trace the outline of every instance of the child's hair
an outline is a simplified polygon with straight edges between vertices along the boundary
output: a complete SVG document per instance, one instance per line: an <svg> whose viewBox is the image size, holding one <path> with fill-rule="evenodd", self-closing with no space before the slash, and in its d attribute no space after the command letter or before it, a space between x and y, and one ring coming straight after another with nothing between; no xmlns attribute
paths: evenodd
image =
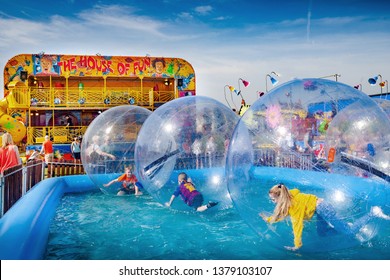
<svg viewBox="0 0 390 280"><path fill-rule="evenodd" d="M292 200L292 198L287 188L284 184L280 183L272 187L269 191L269 193L278 198L273 214L271 217L271 222L275 222L279 220L282 220L288 216L288 211L292 204L291 198Z"/></svg>
<svg viewBox="0 0 390 280"><path fill-rule="evenodd" d="M131 171L129 172L133 172L134 170L134 165L130 164L131 165L125 166L125 170L128 169Z"/></svg>
<svg viewBox="0 0 390 280"><path fill-rule="evenodd" d="M13 142L12 135L9 133L7 132L2 135L2 147L4 148L8 146L8 145L12 145L14 144Z"/></svg>
<svg viewBox="0 0 390 280"><path fill-rule="evenodd" d="M188 177L186 173L183 172L178 175L179 180L181 178L183 180L187 181L188 179Z"/></svg>

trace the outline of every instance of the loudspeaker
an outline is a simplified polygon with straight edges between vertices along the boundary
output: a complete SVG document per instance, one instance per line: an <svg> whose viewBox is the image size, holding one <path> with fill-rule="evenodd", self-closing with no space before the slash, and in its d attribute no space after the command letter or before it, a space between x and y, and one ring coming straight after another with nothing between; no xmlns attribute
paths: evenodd
<svg viewBox="0 0 390 280"><path fill-rule="evenodd" d="M183 86L183 79L181 78L177 80L177 86L179 86L179 87Z"/></svg>
<svg viewBox="0 0 390 280"><path fill-rule="evenodd" d="M20 71L20 80L24 82L26 79L27 81L28 73L27 71Z"/></svg>

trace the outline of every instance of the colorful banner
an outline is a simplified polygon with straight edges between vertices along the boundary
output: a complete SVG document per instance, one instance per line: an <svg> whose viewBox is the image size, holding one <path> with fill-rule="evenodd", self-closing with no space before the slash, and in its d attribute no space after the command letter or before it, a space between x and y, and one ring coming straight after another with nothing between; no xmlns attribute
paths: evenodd
<svg viewBox="0 0 390 280"><path fill-rule="evenodd" d="M28 54L16 56L9 60L4 69L4 86L13 81L20 81L25 82L28 76L32 75L37 76L61 76L68 77L75 76L82 77L86 76L95 77L109 76L122 77L137 77L142 78L146 77L157 78L172 78L181 79L184 85L179 84L178 87L181 90L185 89L190 90L195 90L195 75L194 70L188 62L179 58L150 57L110 56L96 55L92 56L84 55L56 55L41 53L39 54ZM191 80L193 82L191 86L189 84Z"/></svg>

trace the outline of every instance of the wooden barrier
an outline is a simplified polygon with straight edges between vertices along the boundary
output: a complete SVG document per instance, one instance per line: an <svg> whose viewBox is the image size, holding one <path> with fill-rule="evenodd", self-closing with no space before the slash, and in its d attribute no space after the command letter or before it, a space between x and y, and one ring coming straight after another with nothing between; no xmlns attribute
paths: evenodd
<svg viewBox="0 0 390 280"><path fill-rule="evenodd" d="M76 165L72 162L53 162L52 165L53 165L53 169L52 176L61 177L59 176L77 175L81 174L85 174L84 168L83 168L82 164L76 164Z"/></svg>
<svg viewBox="0 0 390 280"><path fill-rule="evenodd" d="M3 174L3 183L2 190L3 188L2 214L8 211L21 197L35 185L43 179L42 173L43 165L41 160L37 160L26 163L28 164L24 168L21 164L10 168L6 169Z"/></svg>
<svg viewBox="0 0 390 280"><path fill-rule="evenodd" d="M23 171L22 164L15 166L7 169L3 171L4 181L3 190L4 194L3 206L3 213L9 210L16 202L18 200L22 197L23 193Z"/></svg>
<svg viewBox="0 0 390 280"><path fill-rule="evenodd" d="M32 161L28 161L26 165L26 192L28 191L39 182L44 178L42 178L43 170L43 165L41 160L34 160Z"/></svg>

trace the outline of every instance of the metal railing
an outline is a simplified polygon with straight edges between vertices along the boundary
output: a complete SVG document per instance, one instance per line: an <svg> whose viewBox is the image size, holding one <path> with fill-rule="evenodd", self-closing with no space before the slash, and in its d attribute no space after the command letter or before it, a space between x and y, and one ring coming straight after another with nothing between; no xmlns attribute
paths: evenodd
<svg viewBox="0 0 390 280"><path fill-rule="evenodd" d="M43 143L45 135L51 135L53 138L53 143L71 143L75 137L84 135L88 127L89 126L73 126L69 127L59 126L38 126L34 127L27 127L27 144L39 143Z"/></svg>
<svg viewBox="0 0 390 280"><path fill-rule="evenodd" d="M15 87L12 92L15 99L15 104L10 105L13 107L24 107L37 108L41 107L48 108L72 108L76 107L85 108L92 107L107 108L116 106L129 104L149 107L152 109L162 103L165 103L175 99L175 91L154 91L150 88L128 87L109 88L97 87L88 87L81 89L74 87L65 87L63 88L49 87L38 88L34 87L25 88Z"/></svg>
<svg viewBox="0 0 390 280"><path fill-rule="evenodd" d="M255 151L255 164L258 166L282 167L293 168L303 170L311 170L315 169L314 158L313 154L309 153L303 153L291 151L287 151L279 152L273 149L259 149Z"/></svg>
<svg viewBox="0 0 390 280"><path fill-rule="evenodd" d="M316 168L313 154L308 153L290 152L280 152L270 149L259 149L254 151L254 160L253 164L257 166L282 167L304 170L313 170ZM204 153L200 155L196 155L192 153L183 157L179 157L176 162L175 169L199 169L224 166L226 158L223 154L219 153L208 154Z"/></svg>
<svg viewBox="0 0 390 280"><path fill-rule="evenodd" d="M177 159L174 169L200 169L216 167L223 167L225 164L225 156L221 153L203 153L199 155L197 155L192 153L178 158Z"/></svg>

